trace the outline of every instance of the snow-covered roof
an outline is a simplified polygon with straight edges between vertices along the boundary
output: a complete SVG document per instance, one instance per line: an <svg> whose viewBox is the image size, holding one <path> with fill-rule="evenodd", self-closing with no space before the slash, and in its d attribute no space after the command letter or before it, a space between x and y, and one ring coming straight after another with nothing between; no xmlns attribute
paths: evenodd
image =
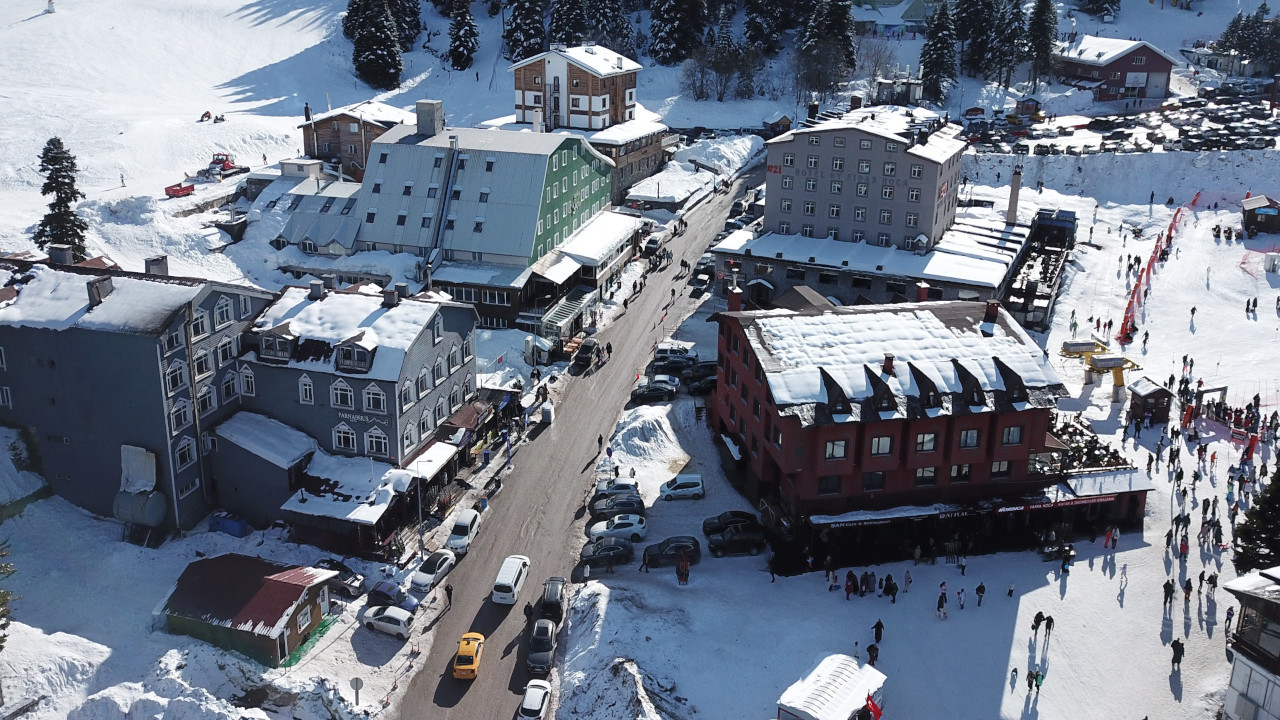
<svg viewBox="0 0 1280 720"><path fill-rule="evenodd" d="M446 442L436 441L411 462L410 468L414 476L427 479L431 479L443 469L446 465L461 449L457 446Z"/></svg>
<svg viewBox="0 0 1280 720"><path fill-rule="evenodd" d="M967 374L984 391L1006 391L1007 372L1016 375L1028 392L1031 405L1053 405L1062 383L1043 352L1002 308L993 323L985 322L986 304L960 301L936 301L878 306L852 306L802 312L775 310L726 313L740 322L759 362L776 405L781 409L804 408L832 403L839 398L829 398L824 376L829 377L852 404L874 397L878 388L869 375L877 378L896 398L919 397L926 391L913 371L919 372L941 396L963 396ZM882 371L886 353L896 356L890 373ZM988 399L985 405L969 408L970 412L985 412L992 407ZM811 409L795 413L807 421L813 417ZM856 421L856 417L833 416L835 422ZM1039 399L1036 390L1050 391Z"/></svg>
<svg viewBox="0 0 1280 720"><path fill-rule="evenodd" d="M655 120L641 120L637 119L613 125L588 135L589 142L598 144L619 145L649 136L654 134L666 132L669 128L664 124Z"/></svg>
<svg viewBox="0 0 1280 720"><path fill-rule="evenodd" d="M205 284L201 281L160 276L148 277L109 274L112 291L96 307L90 307L87 284L98 275L57 269L35 263L24 270L8 270L3 277L6 286L0 292L0 325L64 330L72 327L113 332L148 334L163 331L174 313L198 296Z"/></svg>
<svg viewBox="0 0 1280 720"><path fill-rule="evenodd" d="M307 465L306 474L322 480L320 491L301 489L281 506L282 510L304 515L341 519L363 525L374 525L387 510L395 495L405 492L413 480L413 473L366 457L347 457L331 455L318 450Z"/></svg>
<svg viewBox="0 0 1280 720"><path fill-rule="evenodd" d="M316 441L306 434L280 422L262 415L240 410L215 428L216 435L283 469L289 469L317 448Z"/></svg>
<svg viewBox="0 0 1280 720"><path fill-rule="evenodd" d="M1100 37L1089 35L1078 35L1074 41L1057 43L1056 55L1068 61L1090 65L1105 66L1137 49L1145 47L1168 60L1176 66L1180 64L1179 60L1147 41Z"/></svg>
<svg viewBox="0 0 1280 720"><path fill-rule="evenodd" d="M296 340L300 350L306 341L318 341L331 350L322 353L296 352L287 364L298 369L342 373L337 369L332 348L344 342L352 342L373 353L370 371L359 375L370 379L395 381L399 379L406 351L439 311L441 305L414 297L403 298L393 307L384 307L381 294L326 290L321 299L312 301L307 288L289 287L260 316L252 330L258 334L269 331L286 338Z"/></svg>
<svg viewBox="0 0 1280 720"><path fill-rule="evenodd" d="M376 124L389 128L399 124L411 124L416 125L416 113L391 106L380 102L370 100L335 109L318 115L313 115L312 123L343 116L349 116L365 122ZM304 127L311 123L304 123L300 127Z"/></svg>
<svg viewBox="0 0 1280 720"><path fill-rule="evenodd" d="M778 708L804 720L848 720L859 710L865 707L868 696L877 696L887 677L874 667L868 665L862 666L852 657L841 654L833 654L825 657L805 676L786 689L778 700Z"/></svg>
<svg viewBox="0 0 1280 720"><path fill-rule="evenodd" d="M481 285L518 288L523 286L527 267L489 263L466 263L446 262L432 272L433 283L441 283L463 285Z"/></svg>
<svg viewBox="0 0 1280 720"><path fill-rule="evenodd" d="M600 213L583 225L559 248L558 252L573 258L585 266L598 267L607 265L617 254L620 247L630 240L642 223L640 218L630 215L609 211Z"/></svg>
<svg viewBox="0 0 1280 720"><path fill-rule="evenodd" d="M1131 492L1142 492L1154 490L1155 486L1150 478L1144 473L1132 468L1076 473L1069 474L1065 479L1065 483L1073 495L1080 497L1089 497Z"/></svg>
<svg viewBox="0 0 1280 720"><path fill-rule="evenodd" d="M1144 376L1133 381L1129 384L1128 389L1132 392L1141 397L1146 397L1156 392L1163 390L1172 393L1168 389L1147 377Z"/></svg>
<svg viewBox="0 0 1280 720"><path fill-rule="evenodd" d="M717 176L709 171L700 170L686 162L669 162L658 173L639 180L628 191L627 200L668 203L683 203L695 193L708 187L715 182Z"/></svg>
<svg viewBox="0 0 1280 720"><path fill-rule="evenodd" d="M1267 600L1273 603L1280 602L1280 566L1260 570L1238 577L1227 582L1223 585L1223 589L1235 595L1248 595Z"/></svg>
<svg viewBox="0 0 1280 720"><path fill-rule="evenodd" d="M599 45L583 45L572 47L557 47L513 64L508 69L513 71L517 68L536 62L543 62L548 55L558 55L600 77L604 77L638 71L643 68L640 64L606 47Z"/></svg>
<svg viewBox="0 0 1280 720"><path fill-rule="evenodd" d="M337 575L336 571L312 567L293 566L247 555L229 553L191 562L178 578L163 607L164 613L267 637L277 637L283 630L306 595L307 589Z"/></svg>
<svg viewBox="0 0 1280 720"><path fill-rule="evenodd" d="M1026 238L1026 229L994 222L962 220L946 231L932 250L923 255L898 249L857 242L770 233L754 238L749 230L735 231L713 248L712 252L764 259L776 259L837 270L953 283L984 288L999 288L1004 282Z"/></svg>
<svg viewBox="0 0 1280 720"><path fill-rule="evenodd" d="M531 272L540 276L558 285L566 281L581 269L582 264L573 258L554 251L542 257L530 267Z"/></svg>
<svg viewBox="0 0 1280 720"><path fill-rule="evenodd" d="M963 128L953 123L945 123L939 114L923 108L886 105L879 105L854 109L837 118L823 120L809 127L797 127L765 143L777 144L795 141L802 135L850 130L864 132L884 139L907 143L918 133L922 139L904 150L909 155L940 164L963 152L969 145L960 136Z"/></svg>

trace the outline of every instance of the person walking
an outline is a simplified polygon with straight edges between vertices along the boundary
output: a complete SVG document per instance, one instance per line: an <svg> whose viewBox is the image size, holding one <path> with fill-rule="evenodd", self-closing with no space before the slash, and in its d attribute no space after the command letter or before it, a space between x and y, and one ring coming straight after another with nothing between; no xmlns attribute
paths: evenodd
<svg viewBox="0 0 1280 720"><path fill-rule="evenodd" d="M1218 584L1218 573L1214 572L1207 577L1208 590L1205 597L1213 598Z"/></svg>
<svg viewBox="0 0 1280 720"><path fill-rule="evenodd" d="M1169 529L1166 534L1166 550L1171 549L1174 533L1172 529Z"/></svg>
<svg viewBox="0 0 1280 720"><path fill-rule="evenodd" d="M1111 547L1114 551L1118 546L1118 542L1120 535L1120 530L1118 527L1114 527L1112 532L1111 543Z"/></svg>
<svg viewBox="0 0 1280 720"><path fill-rule="evenodd" d="M1173 580L1170 577L1163 586L1164 594L1164 605L1167 607L1171 606L1175 591L1175 585Z"/></svg>
<svg viewBox="0 0 1280 720"><path fill-rule="evenodd" d="M844 585L844 589L846 594L846 600L849 601L850 597L856 590L856 585L853 571L849 570L846 574Z"/></svg>
<svg viewBox="0 0 1280 720"><path fill-rule="evenodd" d="M446 610L452 607L452 602L453 588L451 584L446 584L444 589L446 596Z"/></svg>
<svg viewBox="0 0 1280 720"><path fill-rule="evenodd" d="M1035 687L1036 677L1037 676L1033 665L1026 674L1027 690L1029 695Z"/></svg>
<svg viewBox="0 0 1280 720"><path fill-rule="evenodd" d="M977 606L981 607L982 603L986 590L984 582L983 584L981 581L975 590L977 598Z"/></svg>
<svg viewBox="0 0 1280 720"><path fill-rule="evenodd" d="M861 663L861 653L859 643L855 641L855 645L852 653L852 657L859 663Z"/></svg>
<svg viewBox="0 0 1280 720"><path fill-rule="evenodd" d="M963 610L966 596L964 587L957 591L958 603L959 609Z"/></svg>
<svg viewBox="0 0 1280 720"><path fill-rule="evenodd" d="M597 440L598 444L598 456L603 450L603 445L604 439L602 434L599 435Z"/></svg>
<svg viewBox="0 0 1280 720"><path fill-rule="evenodd" d="M867 647L868 661L869 665L874 667L878 660L879 649L877 644L872 644Z"/></svg>
<svg viewBox="0 0 1280 720"><path fill-rule="evenodd" d="M1180 670L1180 664L1185 651L1185 647L1181 640L1176 638L1171 642L1170 646L1172 650L1172 670Z"/></svg>
<svg viewBox="0 0 1280 720"><path fill-rule="evenodd" d="M906 569L904 576L904 583L903 590L904 594L909 592L910 585L912 584L913 580L909 569Z"/></svg>
<svg viewBox="0 0 1280 720"><path fill-rule="evenodd" d="M878 618L877 622L872 627L874 633L875 643L881 643L884 627L882 620Z"/></svg>
<svg viewBox="0 0 1280 720"><path fill-rule="evenodd" d="M1015 583L1011 582L1008 588L1007 594L1009 598L1013 597L1015 590Z"/></svg>
<svg viewBox="0 0 1280 720"><path fill-rule="evenodd" d="M1189 603L1191 593L1193 588L1190 578L1187 578L1183 587L1184 593L1184 602Z"/></svg>
<svg viewBox="0 0 1280 720"><path fill-rule="evenodd" d="M1038 632L1041 625L1044 621L1045 617L1044 612L1038 611L1034 617L1032 626L1034 635L1038 636Z"/></svg>
<svg viewBox="0 0 1280 720"><path fill-rule="evenodd" d="M961 556L958 561L958 565L963 577L966 573L967 561L967 556Z"/></svg>
<svg viewBox="0 0 1280 720"><path fill-rule="evenodd" d="M1231 627L1235 612L1234 607L1233 606L1228 608L1225 618L1224 632L1229 642L1231 631Z"/></svg>
<svg viewBox="0 0 1280 720"><path fill-rule="evenodd" d="M1045 617L1046 642L1048 639L1052 632L1054 625L1054 620L1051 615Z"/></svg>
<svg viewBox="0 0 1280 720"><path fill-rule="evenodd" d="M1037 671L1035 678L1035 690L1037 697L1044 682L1044 675L1043 671Z"/></svg>
<svg viewBox="0 0 1280 720"><path fill-rule="evenodd" d="M1201 570L1198 577L1197 591L1197 595L1200 595L1202 592L1206 574L1204 570Z"/></svg>
<svg viewBox="0 0 1280 720"><path fill-rule="evenodd" d="M947 619L946 605L947 601L947 597L945 591L940 593L937 603L937 614L940 619L945 620Z"/></svg>

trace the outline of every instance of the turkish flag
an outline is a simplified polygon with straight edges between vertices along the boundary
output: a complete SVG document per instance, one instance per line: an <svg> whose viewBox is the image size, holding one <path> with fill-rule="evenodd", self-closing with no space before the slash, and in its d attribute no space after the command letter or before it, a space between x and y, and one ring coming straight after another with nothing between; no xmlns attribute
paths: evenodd
<svg viewBox="0 0 1280 720"><path fill-rule="evenodd" d="M879 720L882 715L882 710L874 701L870 693L869 693L866 700L866 707L872 713L874 720Z"/></svg>

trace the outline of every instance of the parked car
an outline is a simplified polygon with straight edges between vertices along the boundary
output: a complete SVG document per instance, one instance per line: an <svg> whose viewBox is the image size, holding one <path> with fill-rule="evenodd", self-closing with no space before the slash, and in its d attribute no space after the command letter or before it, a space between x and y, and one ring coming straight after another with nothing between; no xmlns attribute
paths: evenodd
<svg viewBox="0 0 1280 720"><path fill-rule="evenodd" d="M635 514L647 517L647 513L643 498L637 494L625 494L604 498L592 503L590 507L591 517L596 521L610 518L622 514Z"/></svg>
<svg viewBox="0 0 1280 720"><path fill-rule="evenodd" d="M701 549L699 541L691 536L673 536L659 543L647 546L643 552L644 563L650 568L666 565L675 565L680 559L682 555L687 558L690 564L696 564L701 558Z"/></svg>
<svg viewBox="0 0 1280 720"><path fill-rule="evenodd" d="M599 341L595 338L590 337L583 340L575 354L572 363L572 367L580 369L585 369L590 367L594 362L599 351Z"/></svg>
<svg viewBox="0 0 1280 720"><path fill-rule="evenodd" d="M694 275L690 282L690 298L697 298L706 293L711 283L711 275L707 273L699 273Z"/></svg>
<svg viewBox="0 0 1280 720"><path fill-rule="evenodd" d="M546 720L551 702L551 687L548 682L534 679L528 682L522 698L520 707L516 715L519 720Z"/></svg>
<svg viewBox="0 0 1280 720"><path fill-rule="evenodd" d="M367 629L395 636L401 640L406 640L411 633L414 620L414 614L399 607L389 606L375 606L367 609L364 616L364 624Z"/></svg>
<svg viewBox="0 0 1280 720"><path fill-rule="evenodd" d="M1031 146L1025 142L1019 142L1014 144L1012 148L1013 154L1022 155L1028 155L1031 151Z"/></svg>
<svg viewBox="0 0 1280 720"><path fill-rule="evenodd" d="M663 484L659 493L663 500L670 500L678 498L687 498L700 499L705 496L705 490L701 474L680 474Z"/></svg>
<svg viewBox="0 0 1280 720"><path fill-rule="evenodd" d="M547 579L544 585L539 607L539 615L540 619L546 619L558 624L563 621L565 610L565 590L568 582L564 577L552 576Z"/></svg>
<svg viewBox="0 0 1280 720"><path fill-rule="evenodd" d="M652 378L642 377L630 394L631 401L636 403L643 404L664 400L673 400L677 392L667 385L655 383Z"/></svg>
<svg viewBox="0 0 1280 720"><path fill-rule="evenodd" d="M691 382L687 387L687 391L689 395L707 395L713 393L716 387L717 382L717 378L715 375Z"/></svg>
<svg viewBox="0 0 1280 720"><path fill-rule="evenodd" d="M1048 144L1039 144L1034 147L1034 154L1037 156L1047 156L1051 154L1052 146Z"/></svg>
<svg viewBox="0 0 1280 720"><path fill-rule="evenodd" d="M468 632L462 636L459 645L453 664L453 678L458 679L464 679L471 680L477 677L485 640L484 635L474 632Z"/></svg>
<svg viewBox="0 0 1280 720"><path fill-rule="evenodd" d="M693 269L693 273L710 273L714 271L715 262L715 258L714 254L708 252L700 256Z"/></svg>
<svg viewBox="0 0 1280 720"><path fill-rule="evenodd" d="M593 500L597 500L606 497L623 494L638 494L638 486L635 478L627 478L619 477L597 482L594 493Z"/></svg>
<svg viewBox="0 0 1280 720"><path fill-rule="evenodd" d="M660 374L678 374L693 366L698 362L696 357L683 356L668 356L655 359L653 365L653 372ZM675 384L678 388L678 379Z"/></svg>
<svg viewBox="0 0 1280 720"><path fill-rule="evenodd" d="M659 373L651 376L651 380L655 383L669 388L674 391L679 389L682 383L680 379L674 375Z"/></svg>
<svg viewBox="0 0 1280 720"><path fill-rule="evenodd" d="M581 551L580 558L583 563L591 567L623 565L632 561L634 554L633 545L627 540L621 538L605 537L588 542Z"/></svg>
<svg viewBox="0 0 1280 720"><path fill-rule="evenodd" d="M385 580L375 584L368 594L368 606L393 606L398 607L410 613L415 613L419 605L419 600L409 595L395 583L389 580Z"/></svg>
<svg viewBox="0 0 1280 720"><path fill-rule="evenodd" d="M553 663L556 644L556 625L549 619L538 619L533 625L530 632L529 643L526 665L529 672L534 675L548 675Z"/></svg>
<svg viewBox="0 0 1280 720"><path fill-rule="evenodd" d="M642 257L650 257L654 255L661 249L662 243L661 235L656 233L649 236L644 245L641 253Z"/></svg>
<svg viewBox="0 0 1280 720"><path fill-rule="evenodd" d="M671 356L690 356L696 361L698 357L698 353L689 346L680 343L669 341L659 343L655 349L654 355L655 359L660 359Z"/></svg>
<svg viewBox="0 0 1280 720"><path fill-rule="evenodd" d="M728 528L721 533L712 535L708 538L708 547L712 555L718 558L727 555L747 554L753 556L758 555L768 544L761 530L753 528L740 526Z"/></svg>
<svg viewBox="0 0 1280 720"><path fill-rule="evenodd" d="M682 372L682 377L685 382L688 382L716 375L718 368L718 363L713 359L708 361L700 361Z"/></svg>
<svg viewBox="0 0 1280 720"><path fill-rule="evenodd" d="M646 521L643 516L631 514L620 514L608 519L593 524L588 528L587 535L593 539L601 537L619 537L629 539L634 543L640 541L647 533Z"/></svg>
<svg viewBox="0 0 1280 720"><path fill-rule="evenodd" d="M444 546L460 557L467 554L482 522L482 516L475 509L467 509L460 512L456 520L453 528Z"/></svg>
<svg viewBox="0 0 1280 720"><path fill-rule="evenodd" d="M411 586L414 591L426 593L439 584L445 575L456 565L457 559L456 554L447 549L440 549L430 554L413 575L411 581Z"/></svg>
<svg viewBox="0 0 1280 720"><path fill-rule="evenodd" d="M329 579L326 583L330 589L349 598L358 597L363 591L364 578L342 562L332 558L322 558L316 562L315 566L323 569L337 571L338 575Z"/></svg>
<svg viewBox="0 0 1280 720"><path fill-rule="evenodd" d="M702 532L708 536L721 533L732 527L739 527L760 528L760 524L755 514L746 511L728 510L716 516L705 519L702 524Z"/></svg>

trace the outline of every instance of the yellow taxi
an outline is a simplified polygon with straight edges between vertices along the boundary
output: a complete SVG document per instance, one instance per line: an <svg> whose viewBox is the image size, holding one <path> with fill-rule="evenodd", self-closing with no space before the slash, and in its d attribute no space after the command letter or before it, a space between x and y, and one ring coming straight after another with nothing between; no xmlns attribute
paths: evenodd
<svg viewBox="0 0 1280 720"><path fill-rule="evenodd" d="M453 675L455 679L469 680L476 679L483 649L485 638L481 633L470 632L462 635L453 665Z"/></svg>

